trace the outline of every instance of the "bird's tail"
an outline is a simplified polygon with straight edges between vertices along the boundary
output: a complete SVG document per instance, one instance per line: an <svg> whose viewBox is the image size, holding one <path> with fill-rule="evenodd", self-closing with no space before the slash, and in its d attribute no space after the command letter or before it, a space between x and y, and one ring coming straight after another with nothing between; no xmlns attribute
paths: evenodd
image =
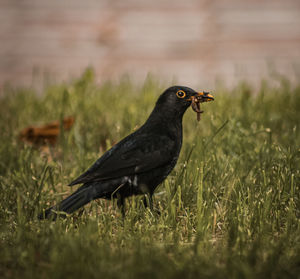
<svg viewBox="0 0 300 279"><path fill-rule="evenodd" d="M58 204L54 206L47 209L41 213L39 214L38 218L41 219L50 219L55 220L58 216L59 214L62 218L64 216L63 212L68 213L68 214L72 213L81 207L88 203L93 199L90 187L81 187L75 192L71 195Z"/></svg>

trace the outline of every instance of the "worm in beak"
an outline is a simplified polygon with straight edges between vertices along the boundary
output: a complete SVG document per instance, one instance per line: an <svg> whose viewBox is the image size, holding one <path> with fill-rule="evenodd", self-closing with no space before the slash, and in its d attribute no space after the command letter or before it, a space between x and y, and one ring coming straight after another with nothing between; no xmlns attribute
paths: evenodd
<svg viewBox="0 0 300 279"><path fill-rule="evenodd" d="M197 114L197 120L200 121L201 117L201 113L205 112L200 110L200 103L204 102L213 101L214 99L214 97L210 94L207 92L200 92L193 96L191 96L191 104L192 108Z"/></svg>

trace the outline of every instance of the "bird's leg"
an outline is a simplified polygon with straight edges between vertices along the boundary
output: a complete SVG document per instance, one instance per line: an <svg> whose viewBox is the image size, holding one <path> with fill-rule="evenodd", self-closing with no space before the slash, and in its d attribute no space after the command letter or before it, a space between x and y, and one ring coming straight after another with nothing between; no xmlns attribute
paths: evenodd
<svg viewBox="0 0 300 279"><path fill-rule="evenodd" d="M146 209L146 207L149 207L151 211L157 213L155 214L161 215L161 213L159 209L158 208L154 208L153 205L153 199L152 194L149 193L144 195L143 203Z"/></svg>
<svg viewBox="0 0 300 279"><path fill-rule="evenodd" d="M125 201L124 196L119 193L117 193L117 205L120 210L121 210L122 216L124 219L125 215Z"/></svg>
<svg viewBox="0 0 300 279"><path fill-rule="evenodd" d="M81 208L78 213L78 217L82 216L84 212L84 208Z"/></svg>
<svg viewBox="0 0 300 279"><path fill-rule="evenodd" d="M111 198L112 200L114 196L116 193L117 199L117 203L118 209L119 207L122 213L123 219L125 216L125 210L124 201L124 197L120 192L119 190L127 183L122 183L124 184L119 185L117 189L111 194Z"/></svg>
<svg viewBox="0 0 300 279"><path fill-rule="evenodd" d="M153 210L153 202L152 195L150 193L146 193L148 194L145 194L143 199L143 203L146 209L146 207L149 207L152 212Z"/></svg>

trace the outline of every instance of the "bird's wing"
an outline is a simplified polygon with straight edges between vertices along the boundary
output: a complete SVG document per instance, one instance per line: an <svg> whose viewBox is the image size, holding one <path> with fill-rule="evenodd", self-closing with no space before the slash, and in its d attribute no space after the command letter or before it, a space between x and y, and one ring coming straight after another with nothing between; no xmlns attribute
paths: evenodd
<svg viewBox="0 0 300 279"><path fill-rule="evenodd" d="M158 135L154 140L153 135L140 134L136 137L132 134L124 139L115 146L109 150L101 157L84 173L68 185L70 186L78 184L104 180L125 176L131 176L143 172L150 171L155 168L164 165L172 160L176 154L175 141L166 136Z"/></svg>

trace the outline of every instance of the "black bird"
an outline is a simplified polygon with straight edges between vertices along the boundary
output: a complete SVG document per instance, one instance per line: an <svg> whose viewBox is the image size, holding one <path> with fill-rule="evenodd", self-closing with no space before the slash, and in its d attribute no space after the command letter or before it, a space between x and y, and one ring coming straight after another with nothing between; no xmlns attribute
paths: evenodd
<svg viewBox="0 0 300 279"><path fill-rule="evenodd" d="M62 211L67 213L71 213L93 200L100 198L111 199L116 197L124 215L124 199L129 196L144 194L148 195L150 207L152 208L152 196L157 186L165 179L175 166L178 159L182 144L182 119L184 114L188 107L192 104L192 108L200 115L200 103L213 100L213 96L205 92L198 93L190 88L182 86L174 86L169 88L159 97L153 110L146 122L137 130L126 137L106 152L85 172L68 185L84 184L71 195L57 205L46 210L38 216L41 219L47 218L54 219L58 216L55 211Z"/></svg>

